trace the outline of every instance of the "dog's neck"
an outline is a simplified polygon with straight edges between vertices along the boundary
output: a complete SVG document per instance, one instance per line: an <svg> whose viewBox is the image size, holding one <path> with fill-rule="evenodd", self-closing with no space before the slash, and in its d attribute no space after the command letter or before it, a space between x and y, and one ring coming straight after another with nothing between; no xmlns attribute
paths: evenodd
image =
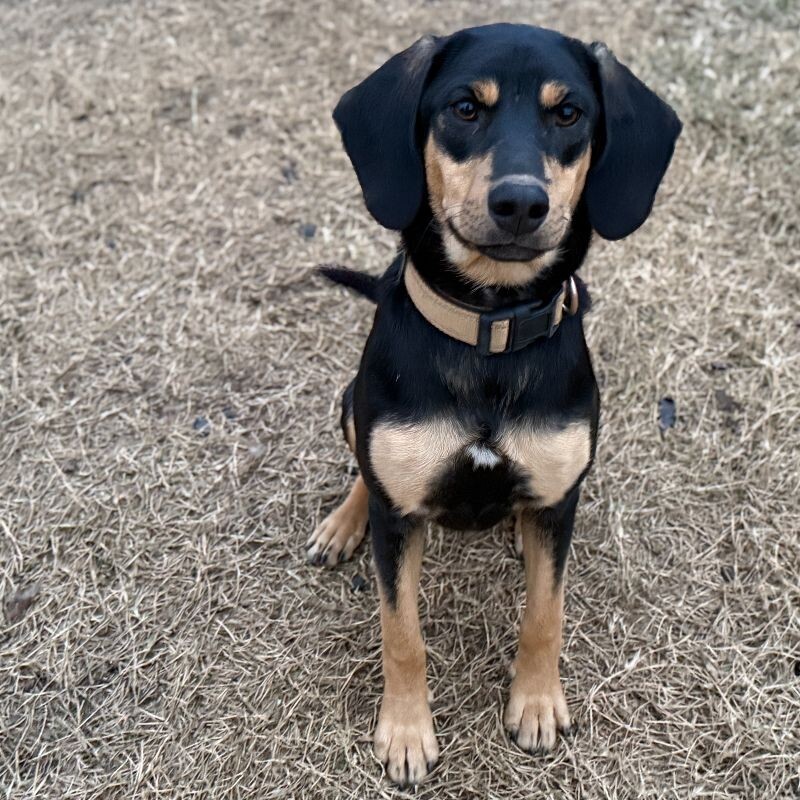
<svg viewBox="0 0 800 800"><path fill-rule="evenodd" d="M584 205L580 203L576 210L569 230L561 246L558 259L526 284L517 286L476 286L451 263L447 257L438 226L427 204L421 209L413 223L402 234L403 246L425 282L442 294L460 302L489 309L495 309L526 301L543 301L550 298L561 284L580 267L588 250L592 232Z"/></svg>

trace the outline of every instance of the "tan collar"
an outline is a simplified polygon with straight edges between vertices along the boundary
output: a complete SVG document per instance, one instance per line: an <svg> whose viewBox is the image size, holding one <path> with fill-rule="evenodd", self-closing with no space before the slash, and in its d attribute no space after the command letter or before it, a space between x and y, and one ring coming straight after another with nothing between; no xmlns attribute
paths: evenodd
<svg viewBox="0 0 800 800"><path fill-rule="evenodd" d="M440 331L457 340L476 347L484 355L514 352L543 337L551 337L561 323L564 312L572 316L577 312L579 299L574 279L570 277L546 304L524 303L491 311L485 311L459 303L440 294L425 282L410 260L406 256L404 267L404 282L410 298L417 309L428 322Z"/></svg>

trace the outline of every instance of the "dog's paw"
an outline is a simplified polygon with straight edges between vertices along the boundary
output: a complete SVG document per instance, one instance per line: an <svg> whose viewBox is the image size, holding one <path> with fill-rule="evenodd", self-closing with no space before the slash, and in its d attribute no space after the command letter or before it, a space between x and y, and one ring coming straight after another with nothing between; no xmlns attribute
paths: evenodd
<svg viewBox="0 0 800 800"><path fill-rule="evenodd" d="M431 713L426 701L412 701L408 703L397 701L388 702L384 699L374 737L374 750L376 757L385 764L388 777L399 786L416 785L422 782L438 761L439 751L434 731Z"/></svg>
<svg viewBox="0 0 800 800"><path fill-rule="evenodd" d="M356 483L344 502L317 527L307 542L308 547L307 554L308 561L315 565L332 567L341 561L348 560L364 538L368 521L368 508L366 488L362 488Z"/></svg>
<svg viewBox="0 0 800 800"><path fill-rule="evenodd" d="M511 737L521 749L531 753L542 753L550 751L555 747L558 730L567 737L570 733L570 719L565 699L559 682L548 685L537 685L536 681L529 680L523 683L517 676L513 682L504 718L505 726Z"/></svg>

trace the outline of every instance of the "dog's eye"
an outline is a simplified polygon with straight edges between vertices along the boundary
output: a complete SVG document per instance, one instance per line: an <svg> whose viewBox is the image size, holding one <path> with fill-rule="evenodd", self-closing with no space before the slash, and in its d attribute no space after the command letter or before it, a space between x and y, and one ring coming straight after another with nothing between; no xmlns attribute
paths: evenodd
<svg viewBox="0 0 800 800"><path fill-rule="evenodd" d="M470 100L462 100L453 104L452 108L456 116L466 121L473 121L477 119L478 113L478 107L476 103Z"/></svg>
<svg viewBox="0 0 800 800"><path fill-rule="evenodd" d="M570 103L565 103L555 108L555 117L557 125L564 127L568 127L575 124L580 117L582 112L575 106Z"/></svg>

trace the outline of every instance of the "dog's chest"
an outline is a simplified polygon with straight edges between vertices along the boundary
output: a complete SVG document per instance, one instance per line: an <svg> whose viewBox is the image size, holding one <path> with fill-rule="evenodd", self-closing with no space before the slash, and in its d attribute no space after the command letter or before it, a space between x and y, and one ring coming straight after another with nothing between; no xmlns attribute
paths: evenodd
<svg viewBox="0 0 800 800"><path fill-rule="evenodd" d="M402 514L422 514L454 527L481 528L494 524L523 502L545 507L556 505L575 483L589 464L591 453L591 435L588 421L571 422L565 425L536 425L509 421L500 423L490 432L452 417L443 416L419 422L379 422L373 430L370 439L370 461L375 474L392 503Z"/></svg>

